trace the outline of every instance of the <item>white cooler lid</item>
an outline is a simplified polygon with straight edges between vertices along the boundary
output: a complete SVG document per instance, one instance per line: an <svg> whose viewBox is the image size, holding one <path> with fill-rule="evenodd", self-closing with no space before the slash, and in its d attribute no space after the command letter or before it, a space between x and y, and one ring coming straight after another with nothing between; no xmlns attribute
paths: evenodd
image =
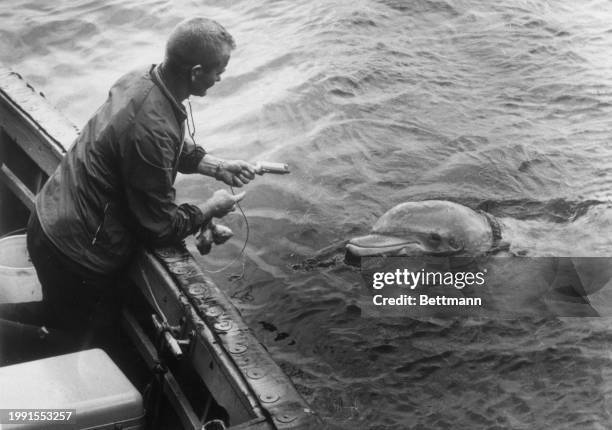
<svg viewBox="0 0 612 430"><path fill-rule="evenodd" d="M93 428L112 423L132 420L143 416L144 412L141 395L105 352L99 348L2 367L0 367L0 409L76 409L76 429ZM44 422L37 426L14 426L19 429L34 428L44 428ZM0 425L0 429L13 428L13 426Z"/></svg>

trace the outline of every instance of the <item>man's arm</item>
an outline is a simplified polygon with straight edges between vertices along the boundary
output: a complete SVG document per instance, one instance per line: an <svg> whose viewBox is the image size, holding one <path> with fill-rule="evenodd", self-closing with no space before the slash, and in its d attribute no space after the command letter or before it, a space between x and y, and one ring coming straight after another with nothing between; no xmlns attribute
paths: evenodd
<svg viewBox="0 0 612 430"><path fill-rule="evenodd" d="M216 191L212 197L203 203L195 205L185 203L180 205L175 204L175 191L173 185L172 163L174 142L170 139L157 139L155 133L139 130L138 137L133 140L131 144L124 146L122 170L125 181L125 192L130 210L139 225L138 231L141 238L154 245L165 245L174 243L195 232L204 224L214 217L219 218L234 210L236 202L244 198L244 193L233 195L224 190Z"/></svg>
<svg viewBox="0 0 612 430"><path fill-rule="evenodd" d="M138 225L138 231L140 238L154 245L164 245L176 242L197 231L199 227L210 219L208 214L204 214L198 206L190 204L176 205L175 200L175 191L173 185L173 166L175 141L170 138L158 138L161 134L145 128L141 125L137 125L130 143L123 146L122 162L121 166L126 199L129 209Z"/></svg>
<svg viewBox="0 0 612 430"><path fill-rule="evenodd" d="M178 171L182 173L187 174L198 173L198 168L199 164L204 156L206 155L206 151L201 147L190 141L185 139L183 144L183 148L180 155L178 166Z"/></svg>
<svg viewBox="0 0 612 430"><path fill-rule="evenodd" d="M254 178L256 171L256 167L246 161L238 160L227 160L207 154L203 148L191 142L185 140L178 164L178 171L186 174L197 173L214 178L231 186L240 187L248 183Z"/></svg>
<svg viewBox="0 0 612 430"><path fill-rule="evenodd" d="M231 186L237 187L241 187L245 184L247 184L255 177L256 169L253 165L245 161L239 160L227 160L206 154L200 161L197 167L197 172L204 175L212 177Z"/></svg>

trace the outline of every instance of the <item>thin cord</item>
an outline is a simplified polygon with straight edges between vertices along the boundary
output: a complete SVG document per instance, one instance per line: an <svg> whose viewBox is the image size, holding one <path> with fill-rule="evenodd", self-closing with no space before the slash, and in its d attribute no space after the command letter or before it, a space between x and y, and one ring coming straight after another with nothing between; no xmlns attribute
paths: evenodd
<svg viewBox="0 0 612 430"><path fill-rule="evenodd" d="M247 217L240 204L236 201L236 205L240 211L244 219L246 228L246 237L239 255L226 265L220 269L214 270L208 270L204 269L202 270L208 273L219 273L227 269L242 258L245 250L247 246L250 235L250 228ZM189 97L187 100L189 111L189 116L186 120L188 132L193 143L196 144L195 137L196 129ZM243 261L242 272L238 275L232 275L231 277L235 280L243 278L245 270L245 265ZM235 194L233 187L229 186L233 196ZM191 120L191 127L189 123L189 117Z"/></svg>
<svg viewBox="0 0 612 430"><path fill-rule="evenodd" d="M239 260L243 255L247 245L249 239L250 233L250 227L246 216L238 201L236 205L240 211L245 221L246 231L246 237L244 243L240 252L238 256L233 260L225 266L219 269L212 271L204 269L203 270L208 273L219 273L225 270L231 266ZM242 273L236 276L232 275L232 278L235 280L241 279L244 275L245 267L243 262ZM234 189L230 185L230 189L233 195L235 195Z"/></svg>
<svg viewBox="0 0 612 430"><path fill-rule="evenodd" d="M193 143L196 144L195 139L195 123L193 118L192 109L190 101L188 97L187 101L189 109L189 117L191 118L192 128L190 127L188 117L186 122L187 124L187 129Z"/></svg>

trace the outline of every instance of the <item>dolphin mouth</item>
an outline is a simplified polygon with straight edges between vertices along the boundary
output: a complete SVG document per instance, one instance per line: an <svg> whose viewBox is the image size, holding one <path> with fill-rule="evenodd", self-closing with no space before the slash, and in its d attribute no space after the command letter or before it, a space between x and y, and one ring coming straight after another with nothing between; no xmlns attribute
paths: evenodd
<svg viewBox="0 0 612 430"><path fill-rule="evenodd" d="M432 249L425 246L419 241L411 240L394 236L390 236L378 234L370 234L365 236L359 237L352 239L347 243L346 248L347 253L352 257L391 256L420 256L424 255L435 256L448 256L460 254L464 249L463 243L456 248Z"/></svg>
<svg viewBox="0 0 612 430"><path fill-rule="evenodd" d="M361 257L385 255L410 255L416 252L423 253L423 248L419 242L411 241L401 238L377 234L372 234L352 239L346 244L346 251L355 257Z"/></svg>

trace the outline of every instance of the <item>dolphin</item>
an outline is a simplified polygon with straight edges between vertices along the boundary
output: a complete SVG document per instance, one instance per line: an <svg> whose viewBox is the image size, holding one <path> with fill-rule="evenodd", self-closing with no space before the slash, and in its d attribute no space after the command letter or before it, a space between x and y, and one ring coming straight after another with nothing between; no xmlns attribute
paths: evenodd
<svg viewBox="0 0 612 430"><path fill-rule="evenodd" d="M438 200L426 200L401 203L383 214L374 224L369 234L350 239L345 246L347 263L352 264L362 257L396 256L415 257L427 256L460 257L484 257L477 260L489 269L506 270L505 285L510 287L493 292L498 301L504 300L508 303L520 303L526 306L534 299L541 299L550 304L563 303L564 308L558 307L558 314L571 314L592 315L591 306L595 305L601 314L612 314L612 258L566 257L553 257L524 259L516 258L510 250L511 240L514 236L520 237L516 231L520 224L512 226L484 211L478 211L454 202ZM568 304L577 300L589 308L584 314L582 309L568 309ZM536 279L546 278L545 282L536 288ZM515 301L509 294L519 298Z"/></svg>
<svg viewBox="0 0 612 430"><path fill-rule="evenodd" d="M459 255L476 255L509 246L502 241L502 226L494 216L482 211L476 211L455 202L436 200L425 200L427 201L408 202L397 205L382 215L372 228L370 234L349 240L346 246L347 253L355 257L380 256Z"/></svg>

